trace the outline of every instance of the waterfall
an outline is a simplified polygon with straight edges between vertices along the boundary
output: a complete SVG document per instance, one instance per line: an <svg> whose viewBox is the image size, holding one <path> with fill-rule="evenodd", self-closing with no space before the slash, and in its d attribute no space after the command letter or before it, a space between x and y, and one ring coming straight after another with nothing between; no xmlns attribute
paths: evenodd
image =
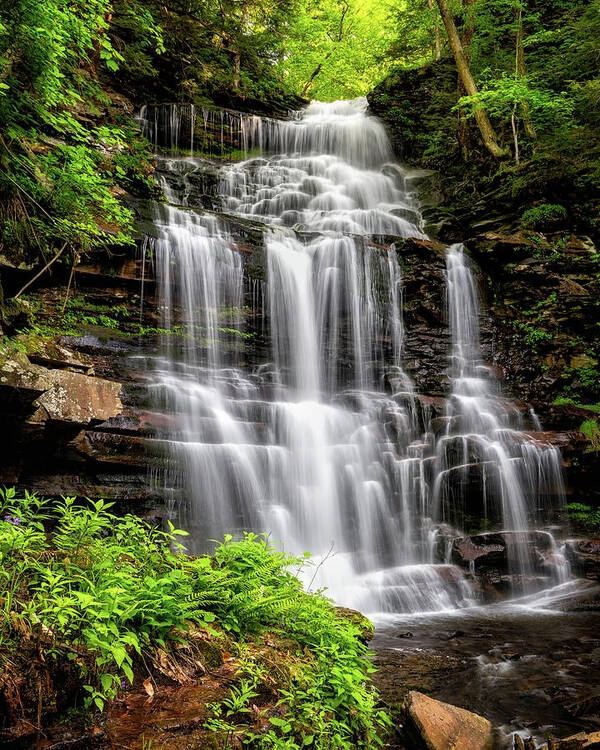
<svg viewBox="0 0 600 750"><path fill-rule="evenodd" d="M163 328L177 335L164 335L163 356L155 358L155 401L174 417L167 434L169 468L162 476L163 486L191 533L191 550L205 550L209 540L248 530L267 533L290 554L312 553L313 566L303 572L308 586L326 587L334 600L366 612L411 612L450 609L472 604L477 597L465 573L447 562L438 549L460 530L470 507L499 527L522 533L544 518L543 502L561 487L560 455L523 432L518 409L502 397L499 386L482 360L479 342L479 301L474 276L462 247L447 250L448 319L452 342L449 371L451 386L442 427L434 425L404 367L403 274L393 237L426 239L414 197L408 192L381 122L368 114L365 99L313 104L284 121L175 105L144 108L139 116L144 130L160 152L159 181L170 205L155 206L153 250ZM195 206L193 186L206 178L207 154L227 147L241 150L247 158L215 167L219 215ZM262 232L263 281L251 282L245 269L245 252L231 222L249 221ZM262 308L261 334L269 341L269 354L248 363L238 344L257 334L245 328L244 304ZM529 572L530 560L516 552L511 563L522 576Z"/></svg>

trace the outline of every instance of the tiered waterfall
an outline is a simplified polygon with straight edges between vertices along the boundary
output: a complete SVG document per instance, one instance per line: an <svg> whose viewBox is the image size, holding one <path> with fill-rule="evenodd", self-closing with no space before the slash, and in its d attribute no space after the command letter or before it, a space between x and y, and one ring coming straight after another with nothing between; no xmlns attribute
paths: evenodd
<svg viewBox="0 0 600 750"><path fill-rule="evenodd" d="M463 574L445 560L446 542L461 531L466 493L484 521L520 532L544 522L545 505L555 503L561 487L560 455L522 430L520 411L501 394L498 382L482 360L479 342L479 299L469 260L460 245L449 248L446 255L447 317L450 334L447 407L436 420L405 371L402 267L392 238L425 238L417 204L406 188L403 170L395 164L383 125L368 113L365 99L327 104L314 103L284 122L228 112L215 113L175 105L142 109L141 123L160 154L159 182L169 203L156 205L152 248L164 327L182 335L166 335L163 355L155 360L156 398L177 418L168 435L170 469L159 480L192 531L192 547L200 551L225 533L266 532L289 553L311 552L313 565L305 570L307 585L327 588L336 602L368 612L409 612L448 609L473 603L477 598ZM193 152L223 149L227 137L247 158L217 166L219 213L194 206L194 186L206 178L206 159ZM250 281L245 271L247 249L231 231L231 220L262 226L262 280ZM260 332L245 330L247 300L262 310ZM254 336L269 346L250 363L235 342L250 346ZM525 574L528 561L516 555L513 564Z"/></svg>

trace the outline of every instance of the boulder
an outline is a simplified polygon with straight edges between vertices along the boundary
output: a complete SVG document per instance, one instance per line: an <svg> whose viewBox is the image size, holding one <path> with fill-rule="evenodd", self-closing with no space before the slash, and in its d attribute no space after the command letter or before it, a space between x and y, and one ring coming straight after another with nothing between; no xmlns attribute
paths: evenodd
<svg viewBox="0 0 600 750"><path fill-rule="evenodd" d="M165 465L165 458L168 454L168 444L164 441L117 433L90 430L82 432L68 444L82 456L99 464L108 464L130 470L137 470L144 472L149 465L157 466L162 456L164 462L160 465Z"/></svg>
<svg viewBox="0 0 600 750"><path fill-rule="evenodd" d="M408 730L419 745L428 750L489 750L492 745L492 725L488 720L472 712L436 700L416 691L409 691L404 704L407 717Z"/></svg>
<svg viewBox="0 0 600 750"><path fill-rule="evenodd" d="M46 369L32 365L25 354L21 352L15 352L9 356L3 357L0 362L0 395L19 396L27 400L32 401L50 387L51 382Z"/></svg>
<svg viewBox="0 0 600 750"><path fill-rule="evenodd" d="M581 539L567 540L565 544L565 555L575 572L587 578L595 580L600 580L600 538L594 539Z"/></svg>
<svg viewBox="0 0 600 750"><path fill-rule="evenodd" d="M75 352L63 344L52 340L45 339L41 337L35 338L23 335L19 337L29 348L28 358L30 362L48 368L69 370L87 375L94 375L93 361L88 355Z"/></svg>

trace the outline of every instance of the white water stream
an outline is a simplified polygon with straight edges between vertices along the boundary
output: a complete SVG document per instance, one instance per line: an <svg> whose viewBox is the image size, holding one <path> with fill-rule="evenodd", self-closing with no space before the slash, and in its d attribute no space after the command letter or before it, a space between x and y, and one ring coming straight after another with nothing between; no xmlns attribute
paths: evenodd
<svg viewBox="0 0 600 750"><path fill-rule="evenodd" d="M440 539L458 532L466 501L505 528L521 532L544 521L546 504L562 490L559 453L523 433L518 409L502 397L498 384L480 358L478 293L468 260L460 246L448 249L446 274L449 324L452 342L448 365L452 384L442 430L435 429L403 367L402 267L394 244L370 242L371 235L424 238L418 208L393 157L383 125L368 113L365 99L327 104L315 103L285 122L236 113L211 113L173 105L141 111L144 130L163 150L161 173L178 178L160 182L171 205L157 205L154 221L158 238L152 246L164 327L178 325L176 310L186 325L183 349L176 337L165 336L165 357L157 361L156 396L178 419L169 437L172 470L161 477L165 491L172 493L199 550L225 533L267 532L290 553L312 552L314 566L305 572L313 588L327 587L335 601L370 613L440 611L468 605L477 598L461 570L439 559ZM263 304L262 328L271 346L265 361L249 365L231 341L231 328L244 340L244 305L253 286L244 273L244 251L232 237L226 218L183 208L194 204L193 179L206 167L202 158L176 150L200 148L198 132L220 126L220 141L234 131L241 150L257 156L219 167L218 177L225 213L264 222L264 280L256 296ZM511 562L516 573L529 574L530 562L517 552Z"/></svg>

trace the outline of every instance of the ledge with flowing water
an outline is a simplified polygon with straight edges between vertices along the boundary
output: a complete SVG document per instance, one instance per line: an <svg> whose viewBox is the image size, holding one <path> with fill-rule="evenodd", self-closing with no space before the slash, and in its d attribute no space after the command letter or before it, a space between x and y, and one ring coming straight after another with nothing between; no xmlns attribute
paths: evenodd
<svg viewBox="0 0 600 750"><path fill-rule="evenodd" d="M465 524L474 522L512 531L504 537L506 571L519 586L553 584L567 572L552 542L537 547L529 530L551 522L563 503L560 455L552 446L529 437L521 411L502 396L498 382L482 358L478 293L468 259L458 245L443 255L427 241L406 173L393 162L388 138L380 122L367 114L364 100L313 105L282 122L234 113L207 114L173 106L141 110L141 124L160 152L157 179L171 205L156 208L151 248L163 327L186 326L183 341L166 336L163 357L152 362L155 402L177 416L174 427L163 435L169 447L169 469L158 478L177 511L194 530L193 544L200 550L209 538L246 529L269 531L289 552L312 552L317 565L311 585L326 586L337 601L372 613L450 609L477 601L478 593L464 572L450 564L449 549ZM445 375L434 392L411 366L411 306L428 304L434 329L443 329L447 350L429 353ZM222 214L194 210L195 187L210 171L204 158L193 154L215 131L221 123L221 143L240 148L249 158L212 168L211 186ZM262 278L252 281L244 251L226 216L263 225ZM402 268L405 250L437 266L436 290L421 296L415 267ZM247 357L259 329L268 348L260 357Z"/></svg>

